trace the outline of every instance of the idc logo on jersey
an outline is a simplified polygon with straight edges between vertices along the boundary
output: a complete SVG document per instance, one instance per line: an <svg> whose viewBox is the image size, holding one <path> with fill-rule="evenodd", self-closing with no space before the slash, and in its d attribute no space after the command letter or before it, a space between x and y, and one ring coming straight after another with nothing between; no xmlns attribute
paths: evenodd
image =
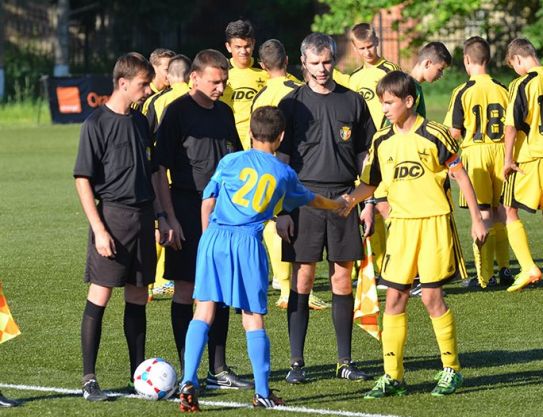
<svg viewBox="0 0 543 417"><path fill-rule="evenodd" d="M425 173L423 166L419 162L409 161L405 161L396 165L394 169L394 180L402 181L405 180L413 180L421 177Z"/></svg>
<svg viewBox="0 0 543 417"><path fill-rule="evenodd" d="M359 90L359 94L367 101L371 100L375 97L375 93L370 89L365 87L363 87Z"/></svg>
<svg viewBox="0 0 543 417"><path fill-rule="evenodd" d="M234 100L252 100L256 94L257 90L247 87L243 87L233 91L231 99Z"/></svg>

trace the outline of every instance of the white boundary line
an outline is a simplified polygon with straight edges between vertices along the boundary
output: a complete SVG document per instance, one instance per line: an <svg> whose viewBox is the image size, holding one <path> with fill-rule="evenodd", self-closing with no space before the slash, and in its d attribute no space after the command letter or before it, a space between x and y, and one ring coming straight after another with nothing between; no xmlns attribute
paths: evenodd
<svg viewBox="0 0 543 417"><path fill-rule="evenodd" d="M273 408L273 410L316 415L345 416L346 417L399 417L394 415L372 414L339 410L308 408L304 407L284 406ZM81 389L71 389L52 387L0 383L0 388L44 392L50 392L62 394L81 395ZM243 408L252 408L252 406L246 403L242 403L225 401L214 401L202 400L200 404L214 407ZM124 397L129 398L144 399L143 397L133 394L127 394L111 391L105 391L110 397ZM178 402L178 399L171 399L167 401Z"/></svg>

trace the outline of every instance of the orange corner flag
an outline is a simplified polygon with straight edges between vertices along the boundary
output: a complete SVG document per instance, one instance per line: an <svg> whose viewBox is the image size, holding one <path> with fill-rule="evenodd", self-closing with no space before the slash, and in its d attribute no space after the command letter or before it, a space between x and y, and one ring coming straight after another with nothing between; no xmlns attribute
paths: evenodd
<svg viewBox="0 0 543 417"><path fill-rule="evenodd" d="M355 300L354 311L354 322L376 339L380 341L381 332L379 328L378 320L380 311L379 306L373 260L370 238L364 238L364 258L361 263L361 267L359 271L358 281Z"/></svg>
<svg viewBox="0 0 543 417"><path fill-rule="evenodd" d="M12 316L8 306L6 298L3 292L2 284L0 281L0 344L17 336L21 333L19 329Z"/></svg>

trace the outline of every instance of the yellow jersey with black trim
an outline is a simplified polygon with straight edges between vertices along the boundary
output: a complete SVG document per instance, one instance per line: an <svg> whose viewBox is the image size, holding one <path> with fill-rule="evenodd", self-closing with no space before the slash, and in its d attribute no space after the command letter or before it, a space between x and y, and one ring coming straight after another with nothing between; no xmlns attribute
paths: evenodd
<svg viewBox="0 0 543 417"><path fill-rule="evenodd" d="M543 66L538 66L533 68L525 75L514 80L510 85L509 98L509 102L506 113L505 126L514 126L518 132L522 132L522 134L517 136L517 141L515 149L516 162L528 162L535 159L543 158L543 119L542 115L543 109Z"/></svg>
<svg viewBox="0 0 543 417"><path fill-rule="evenodd" d="M451 206L447 194L450 187L447 172L462 166L458 154L459 149L456 141L450 136L447 127L417 115L416 121L408 133L400 133L395 126L390 126L380 130L375 134L369 155L369 159L362 172L361 181L365 183L377 187L381 182L388 191L387 198L391 208L390 218L420 218L443 215L451 212Z"/></svg>
<svg viewBox="0 0 543 417"><path fill-rule="evenodd" d="M190 89L188 84L184 82L178 82L171 85L169 88L154 96L149 105L147 111L146 116L148 120L152 134L156 133L157 130L166 109L169 104L178 98L189 92Z"/></svg>
<svg viewBox="0 0 543 417"><path fill-rule="evenodd" d="M503 143L505 128L505 112L508 102L508 93L507 88L488 74L478 74L470 77L468 81L460 85L453 91L444 123L447 126L460 130L463 138L461 145L464 148L475 145L498 143Z"/></svg>
<svg viewBox="0 0 543 417"><path fill-rule="evenodd" d="M347 88L349 88L349 83L350 75L342 72L336 68L333 69L332 77L335 82Z"/></svg>
<svg viewBox="0 0 543 417"><path fill-rule="evenodd" d="M367 104L373 121L378 130L386 125L386 119L383 112L381 103L376 93L376 88L379 81L389 72L401 69L397 65L382 58L374 65L363 65L350 74L348 88L358 93L363 97Z"/></svg>
<svg viewBox="0 0 543 417"><path fill-rule="evenodd" d="M269 77L266 71L259 68L254 67L254 60L252 59L250 67L243 69L235 66L233 59L229 60L230 65L227 84L221 100L230 106L234 114L237 131L245 150L251 148L249 133L249 124L252 102L257 93L264 87Z"/></svg>
<svg viewBox="0 0 543 417"><path fill-rule="evenodd" d="M284 97L294 89L304 84L294 77L288 75L272 78L270 78L264 88L258 92L253 101L251 109L251 113L257 108L265 106L277 106L283 97Z"/></svg>

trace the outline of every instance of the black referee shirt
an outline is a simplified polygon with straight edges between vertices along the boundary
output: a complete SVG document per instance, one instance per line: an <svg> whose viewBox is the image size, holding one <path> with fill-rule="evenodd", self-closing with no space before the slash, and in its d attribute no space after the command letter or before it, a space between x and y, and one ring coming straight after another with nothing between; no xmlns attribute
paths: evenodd
<svg viewBox="0 0 543 417"><path fill-rule="evenodd" d="M305 85L291 92L280 102L279 107L285 114L287 124L284 139L278 151L290 157L290 164L302 182L309 183L337 185L351 185L360 174L356 156L369 149L375 128L368 109L361 96L337 83L335 88L330 94L318 94Z"/></svg>
<svg viewBox="0 0 543 417"><path fill-rule="evenodd" d="M138 111L131 109L129 115L124 115L116 113L104 105L94 111L83 124L81 130L79 148L73 173L74 177L85 177L89 178L96 199L105 202L111 202L131 206L138 206L155 199L151 180L153 169L152 160L152 142L148 124L146 118Z"/></svg>
<svg viewBox="0 0 543 417"><path fill-rule="evenodd" d="M216 101L212 109L203 108L194 101L190 94L186 94L171 103L167 108L157 133L156 153L157 163L169 169L171 174L172 188L190 191L202 191L208 183L216 168L220 159L228 153L242 150L242 146L237 132L232 111L224 102Z"/></svg>

